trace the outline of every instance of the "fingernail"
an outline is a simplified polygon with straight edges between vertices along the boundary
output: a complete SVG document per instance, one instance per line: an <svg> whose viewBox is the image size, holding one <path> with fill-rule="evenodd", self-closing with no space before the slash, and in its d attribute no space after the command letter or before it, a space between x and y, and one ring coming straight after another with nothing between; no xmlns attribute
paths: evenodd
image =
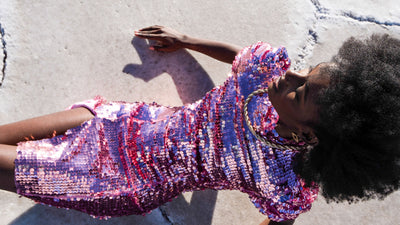
<svg viewBox="0 0 400 225"><path fill-rule="evenodd" d="M149 49L151 50L155 50L153 46L150 46Z"/></svg>

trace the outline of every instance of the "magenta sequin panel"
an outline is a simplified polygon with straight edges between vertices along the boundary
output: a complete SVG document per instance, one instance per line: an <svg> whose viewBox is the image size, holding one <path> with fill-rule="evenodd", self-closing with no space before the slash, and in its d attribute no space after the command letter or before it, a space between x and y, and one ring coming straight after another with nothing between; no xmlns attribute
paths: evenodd
<svg viewBox="0 0 400 225"><path fill-rule="evenodd" d="M237 55L232 67L232 71L224 84L213 89L197 102L186 106L173 108L155 104L115 102L106 102L101 96L89 101L76 104L72 107L87 107L96 115L94 119L68 131L65 135L37 141L23 142L19 144L15 172L17 190L19 194L49 205L79 210L100 218L134 214L144 214L149 212L183 192L208 188L220 190L225 189L239 190L248 194L254 205L271 219L278 221L296 218L301 213L310 209L312 203L317 196L318 187L305 187L303 182L293 171L294 158L300 153L286 149L273 149L265 145L254 137L245 124L243 116L243 105L246 98L250 93L260 88L266 88L268 83L285 72L291 64L284 47L274 49L268 44L259 42L249 47L245 48ZM252 99L249 105L249 114L253 126L271 141L284 144L290 142L279 136L274 129L279 117L266 95Z"/></svg>

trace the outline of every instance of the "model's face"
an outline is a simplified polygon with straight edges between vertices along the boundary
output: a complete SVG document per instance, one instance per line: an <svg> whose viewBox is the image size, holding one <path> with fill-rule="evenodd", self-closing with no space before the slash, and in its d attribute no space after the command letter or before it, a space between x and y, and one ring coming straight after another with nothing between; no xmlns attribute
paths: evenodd
<svg viewBox="0 0 400 225"><path fill-rule="evenodd" d="M330 80L329 75L325 74L320 69L330 64L322 63L312 69L299 71L300 72L288 71L284 75L268 85L268 94L271 102L279 115L279 119L276 130L282 137L291 137L291 131L301 135L302 134L313 133L313 130L310 124L314 124L318 122L318 109L316 103L315 103L319 93L322 89L327 88Z"/></svg>

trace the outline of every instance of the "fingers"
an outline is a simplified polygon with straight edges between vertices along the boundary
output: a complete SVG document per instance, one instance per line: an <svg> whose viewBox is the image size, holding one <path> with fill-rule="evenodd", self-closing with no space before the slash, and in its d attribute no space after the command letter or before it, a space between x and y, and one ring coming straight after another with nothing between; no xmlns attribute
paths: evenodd
<svg viewBox="0 0 400 225"><path fill-rule="evenodd" d="M150 50L161 51L165 51L165 49L167 46L163 44L163 39L165 38L161 35L163 26L156 25L148 27L144 28L143 28L137 31L135 31L135 36L137 36L137 37L156 41L156 43L149 47Z"/></svg>
<svg viewBox="0 0 400 225"><path fill-rule="evenodd" d="M140 29L139 31L146 31L159 30L163 28L163 26L155 25L152 26Z"/></svg>
<svg viewBox="0 0 400 225"><path fill-rule="evenodd" d="M164 51L163 49L168 46L164 45L166 44L163 44L164 40L163 40L164 38L158 35L152 34L143 34L135 32L135 36L139 37L140 38L144 38L150 40L156 41L153 45L149 46L149 49L152 50L160 51Z"/></svg>
<svg viewBox="0 0 400 225"><path fill-rule="evenodd" d="M182 47L179 42L180 33L173 30L169 28L157 25L156 25L148 27L144 28L143 28L137 31L135 31L135 36L146 39L155 41L155 44L153 44L148 48L151 50L166 52L171 52L176 50Z"/></svg>
<svg viewBox="0 0 400 225"><path fill-rule="evenodd" d="M147 33L138 31L135 31L135 36L140 37L138 38L143 38L153 40L162 40L163 37L162 37L158 34Z"/></svg>
<svg viewBox="0 0 400 225"><path fill-rule="evenodd" d="M139 37L144 37L144 35L150 35L147 37L154 37L154 34L159 34L163 33L163 30L161 30L165 27L156 25L154 26L152 26L141 29L137 31L135 31L135 35Z"/></svg>
<svg viewBox="0 0 400 225"><path fill-rule="evenodd" d="M140 37L138 38L143 38L147 39L160 41L164 38L162 34L163 33L162 28L164 27L156 25L154 26L152 26L145 28L139 30L134 32L135 36Z"/></svg>
<svg viewBox="0 0 400 225"><path fill-rule="evenodd" d="M135 31L135 35L136 33L141 34L160 34L164 32L160 29L152 29L154 30L150 30L142 31L144 30Z"/></svg>

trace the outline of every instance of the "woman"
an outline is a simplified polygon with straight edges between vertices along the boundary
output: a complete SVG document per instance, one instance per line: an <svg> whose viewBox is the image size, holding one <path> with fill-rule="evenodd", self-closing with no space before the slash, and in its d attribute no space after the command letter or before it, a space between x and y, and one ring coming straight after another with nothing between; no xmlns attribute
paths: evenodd
<svg viewBox="0 0 400 225"><path fill-rule="evenodd" d="M102 217L144 213L159 206L184 191L206 188L221 189L236 189L248 194L256 207L274 221L291 223L301 213L309 210L318 192L317 184L321 185L324 196L329 200L340 201L344 200L353 201L385 196L399 188L399 143L400 83L399 78L400 42L387 36L374 36L364 42L351 39L345 43L332 63L322 63L311 69L298 72L288 70L290 61L284 48L275 49L265 43L260 42L241 50L237 46L189 37L171 29L159 26L154 26L135 32L136 36L157 41L150 49L166 52L186 48L198 51L224 62L233 63L231 74L225 83L209 92L202 100L181 108L164 107L155 104L108 102L101 98L76 104L68 111L2 126L0 130L2 181L2 188L15 191L11 185L15 175L17 193L43 203L80 210L95 216ZM36 141L24 142L26 137L33 137ZM275 224L267 220L263 224Z"/></svg>

